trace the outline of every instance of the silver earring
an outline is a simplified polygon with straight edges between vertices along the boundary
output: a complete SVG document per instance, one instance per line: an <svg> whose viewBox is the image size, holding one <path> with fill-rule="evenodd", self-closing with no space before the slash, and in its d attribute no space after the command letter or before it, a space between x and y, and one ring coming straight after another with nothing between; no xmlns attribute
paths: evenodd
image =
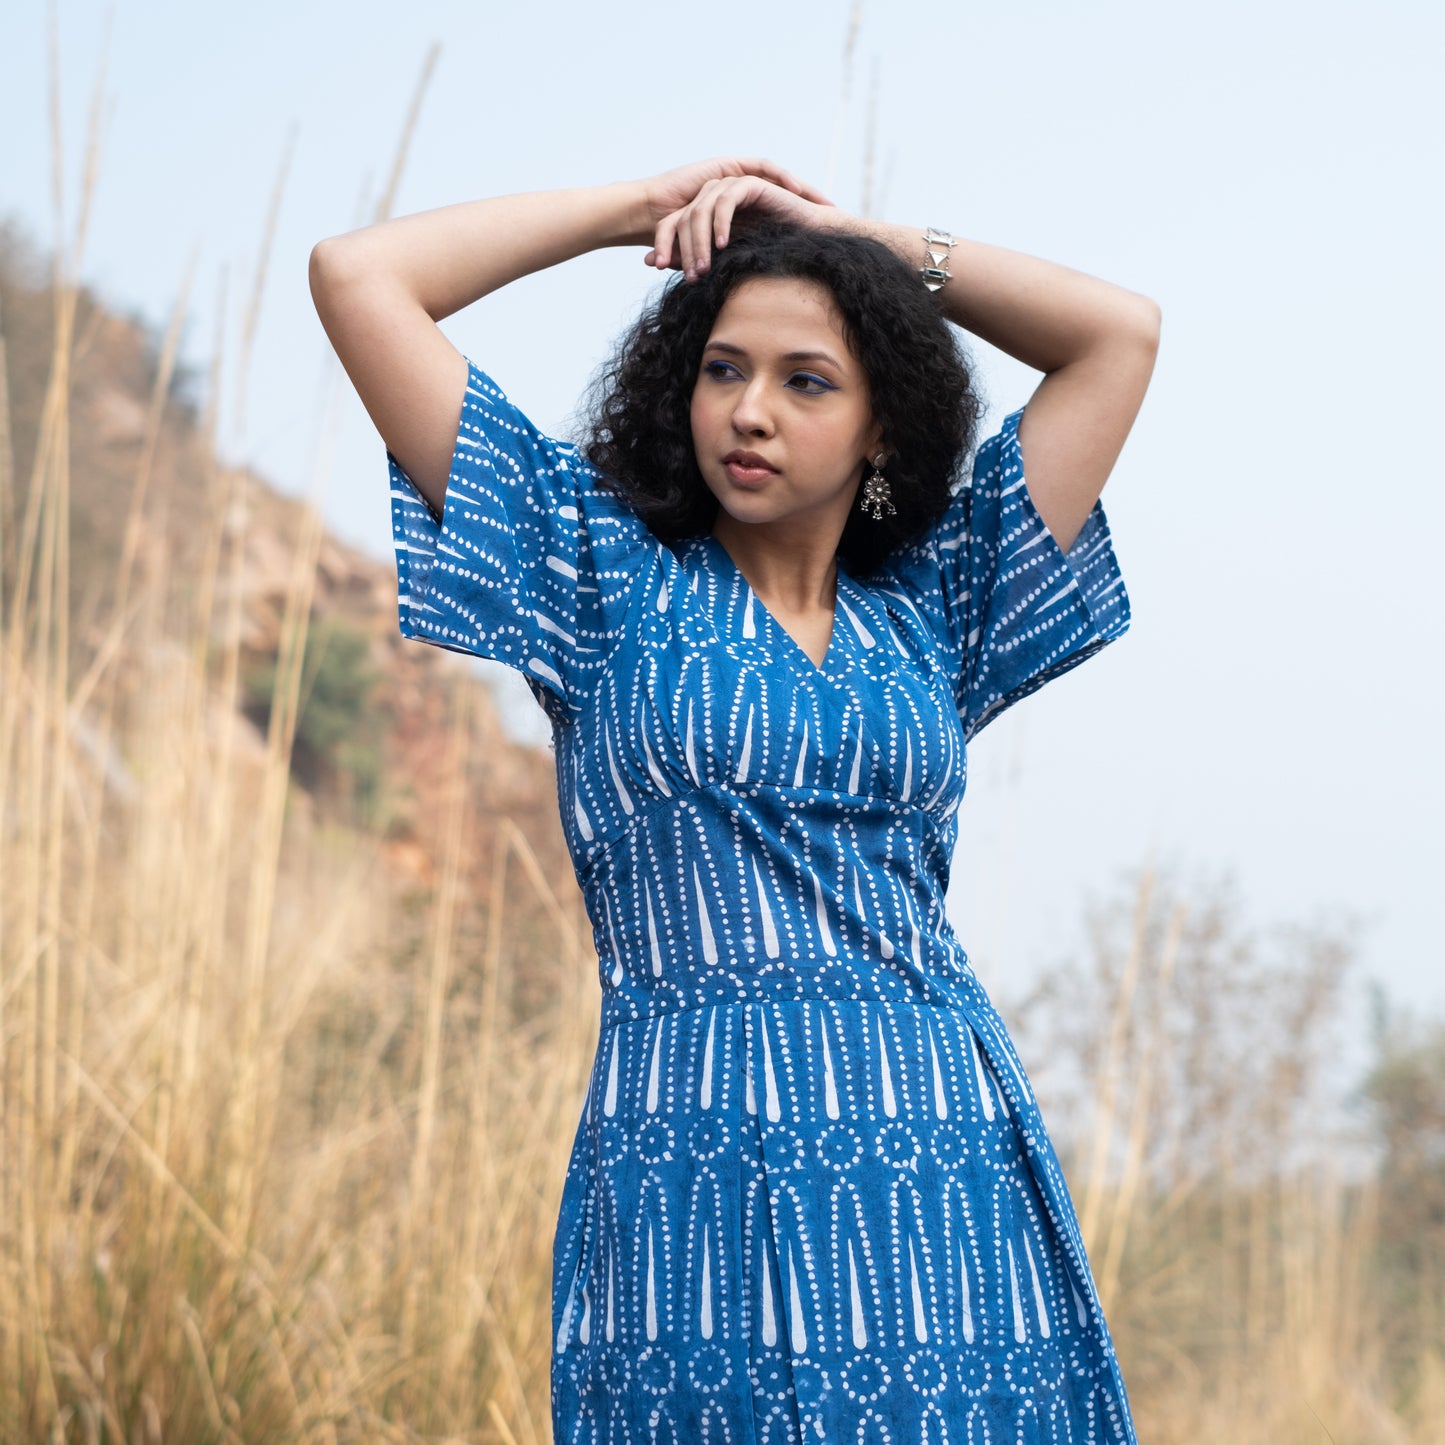
<svg viewBox="0 0 1445 1445"><path fill-rule="evenodd" d="M881 469L888 455L881 450L872 460L873 470L864 483L860 510L874 521L881 521L885 515L896 515L896 509L891 499L889 483Z"/></svg>

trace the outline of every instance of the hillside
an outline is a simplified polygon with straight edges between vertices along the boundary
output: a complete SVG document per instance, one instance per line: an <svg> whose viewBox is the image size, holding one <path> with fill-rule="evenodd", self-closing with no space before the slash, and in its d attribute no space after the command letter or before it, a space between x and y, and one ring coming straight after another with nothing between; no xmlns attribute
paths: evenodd
<svg viewBox="0 0 1445 1445"><path fill-rule="evenodd" d="M478 730L488 741L470 785L478 818L504 814L516 820L543 855L550 876L568 878L549 756L506 740L487 690L465 659L399 637L394 569L325 534L316 557L307 664L311 676L326 682L328 655L351 676L323 698L314 680L300 715L292 764L296 806L327 821L376 826L384 831L397 882L430 886L435 877L435 823L443 797L449 688L472 685ZM146 498L140 567L163 577L172 639L190 636L181 619L202 589L210 515L219 519L220 564L210 641L221 650L232 603L237 605L241 687L239 745L258 758L263 750L269 687L304 523L304 504L280 493L261 476L220 466L209 445L195 377L182 375L172 383L157 438ZM158 340L152 328L83 290L79 299L69 415L71 675L89 667L111 623L126 521L144 448L158 364ZM0 525L8 617L54 340L54 301L44 262L13 231L0 229L0 338L4 345L15 484ZM122 679L138 677L142 662L125 643L117 670ZM125 759L112 756L106 766L124 777ZM368 794L358 802L358 774L363 774Z"/></svg>

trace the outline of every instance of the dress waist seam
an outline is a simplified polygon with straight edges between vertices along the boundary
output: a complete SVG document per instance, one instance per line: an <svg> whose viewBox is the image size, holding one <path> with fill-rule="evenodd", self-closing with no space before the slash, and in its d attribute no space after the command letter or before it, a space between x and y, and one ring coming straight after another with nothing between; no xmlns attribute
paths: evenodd
<svg viewBox="0 0 1445 1445"><path fill-rule="evenodd" d="M657 1019L675 1017L703 1010L730 1010L756 1006L812 1003L833 1004L841 1007L880 1006L891 1008L909 1008L920 1011L959 1013L972 1023L973 1008L968 1002L953 1000L932 1001L915 998L892 999L880 996L853 998L834 994L780 993L755 997L739 997L685 1004L627 1017L607 1018L607 1005L604 997L600 1026L603 1031L634 1024L645 1024Z"/></svg>

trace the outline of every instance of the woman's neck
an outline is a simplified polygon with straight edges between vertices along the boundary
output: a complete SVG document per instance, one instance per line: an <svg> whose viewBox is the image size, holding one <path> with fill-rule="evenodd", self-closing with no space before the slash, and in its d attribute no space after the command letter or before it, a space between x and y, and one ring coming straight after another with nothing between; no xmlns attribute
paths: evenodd
<svg viewBox="0 0 1445 1445"><path fill-rule="evenodd" d="M756 595L773 613L805 616L818 613L833 614L836 595L838 537L800 534L795 529L785 534L769 527L740 523L723 511L718 518L711 535L721 544Z"/></svg>

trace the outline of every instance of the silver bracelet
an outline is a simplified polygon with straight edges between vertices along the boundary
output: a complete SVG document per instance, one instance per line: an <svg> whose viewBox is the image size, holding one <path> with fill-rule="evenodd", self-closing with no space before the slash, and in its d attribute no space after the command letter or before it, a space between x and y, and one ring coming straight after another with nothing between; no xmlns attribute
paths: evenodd
<svg viewBox="0 0 1445 1445"><path fill-rule="evenodd" d="M930 227L924 232L925 250L925 263L920 269L920 274L926 288L931 292L936 292L952 277L948 267L951 251L957 242L950 233Z"/></svg>

